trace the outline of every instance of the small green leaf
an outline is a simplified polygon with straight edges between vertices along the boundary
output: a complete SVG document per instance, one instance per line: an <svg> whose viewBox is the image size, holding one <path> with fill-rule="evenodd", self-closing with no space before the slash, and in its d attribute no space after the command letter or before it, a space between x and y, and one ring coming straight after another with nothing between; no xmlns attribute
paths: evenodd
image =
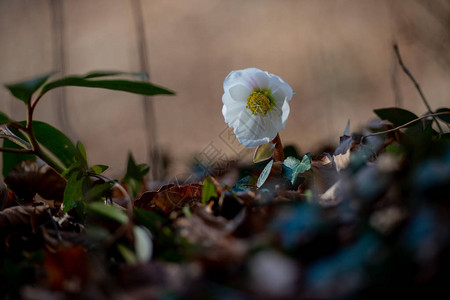
<svg viewBox="0 0 450 300"><path fill-rule="evenodd" d="M126 175L122 178L121 182L127 185L131 197L134 198L138 195L141 190L142 186L142 181L145 176L149 171L150 167L146 164L141 164L137 165L131 153L129 153L128 158Z"/></svg>
<svg viewBox="0 0 450 300"><path fill-rule="evenodd" d="M216 197L218 196L216 187L209 176L205 178L204 182L203 180L202 197L202 204L206 204L210 199L211 198Z"/></svg>
<svg viewBox="0 0 450 300"><path fill-rule="evenodd" d="M121 210L111 205L108 205L101 202L93 202L88 204L87 208L89 213L93 214L93 215L111 220L122 224L128 222L128 216Z"/></svg>
<svg viewBox="0 0 450 300"><path fill-rule="evenodd" d="M265 182L270 174L272 167L274 161L272 159L265 167L261 173L258 179L257 184L257 188L260 188Z"/></svg>
<svg viewBox="0 0 450 300"><path fill-rule="evenodd" d="M93 77L92 73L85 76L73 76L65 77L61 79L54 81L50 82L44 86L41 92L41 95L52 89L60 87L68 86L72 86L96 88L102 88L111 90L115 90L127 92L144 95L159 95L161 94L172 95L175 93L165 88L151 84L147 82L140 81L118 80L91 80ZM99 77L99 72L96 72L94 77Z"/></svg>
<svg viewBox="0 0 450 300"><path fill-rule="evenodd" d="M440 115L436 117L443 121L449 124L450 124L450 113L450 109L448 108L440 108L435 111L435 113L440 113L445 112L449 113L449 114L444 115Z"/></svg>
<svg viewBox="0 0 450 300"><path fill-rule="evenodd" d="M395 127L400 126L418 118L418 116L411 112L400 108L393 107L391 108L387 108L374 110L374 113L379 117L384 120L387 120L394 124ZM411 126L413 126L416 124L412 124L407 127Z"/></svg>
<svg viewBox="0 0 450 300"><path fill-rule="evenodd" d="M138 260L134 252L124 245L119 243L116 247L118 251L129 265L133 265L137 264Z"/></svg>
<svg viewBox="0 0 450 300"><path fill-rule="evenodd" d="M266 160L270 159L275 149L275 145L273 142L269 142L269 143L263 145L259 145L255 150L253 158L253 162L256 163Z"/></svg>
<svg viewBox="0 0 450 300"><path fill-rule="evenodd" d="M249 183L251 178L251 176L246 176L242 178L233 186L232 191L236 192L243 191L247 190L248 188Z"/></svg>
<svg viewBox="0 0 450 300"><path fill-rule="evenodd" d="M107 183L98 184L93 186L87 190L84 194L84 200L88 203L102 199L104 197L106 197L111 190L113 186L113 182L105 182Z"/></svg>
<svg viewBox="0 0 450 300"><path fill-rule="evenodd" d="M134 214L138 223L146 227L152 232L156 232L158 228L158 224L163 222L165 220L161 216L151 211L135 207L134 210Z"/></svg>
<svg viewBox="0 0 450 300"><path fill-rule="evenodd" d="M53 73L49 73L26 81L13 84L4 85L11 93L13 96L22 101L26 104L30 101L33 94L35 92L44 84Z"/></svg>
<svg viewBox="0 0 450 300"><path fill-rule="evenodd" d="M83 178L79 172L73 172L70 176L67 183L64 193L63 204L64 208L63 209L63 213L65 213L76 206L78 202L83 201Z"/></svg>
<svg viewBox="0 0 450 300"><path fill-rule="evenodd" d="M284 177L288 178L291 182L294 185L298 177L298 175L303 173L311 168L311 164L310 153L307 153L302 159L302 161L299 160L293 157L290 157L286 158L283 164L283 171Z"/></svg>
<svg viewBox="0 0 450 300"><path fill-rule="evenodd" d="M77 156L81 165L81 167L85 170L88 168L87 157L85 148L81 141L78 141L76 146L77 152Z"/></svg>
<svg viewBox="0 0 450 300"><path fill-rule="evenodd" d="M184 214L187 218L192 218L192 214L188 205L185 205L182 210Z"/></svg>
<svg viewBox="0 0 450 300"><path fill-rule="evenodd" d="M103 173L104 171L108 169L108 166L104 165L93 165L95 166L91 166L89 169L90 172L98 175L99 174Z"/></svg>

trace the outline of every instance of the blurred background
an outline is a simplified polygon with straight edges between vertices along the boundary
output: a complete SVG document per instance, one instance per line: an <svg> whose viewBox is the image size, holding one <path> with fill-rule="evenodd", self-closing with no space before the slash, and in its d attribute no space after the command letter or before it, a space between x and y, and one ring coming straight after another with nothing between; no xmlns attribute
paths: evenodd
<svg viewBox="0 0 450 300"><path fill-rule="evenodd" d="M149 73L151 82L175 91L177 95L146 98L121 92L71 87L50 92L37 107L35 119L47 122L60 129L75 141L80 140L85 144L90 164L105 164L110 166L109 175L116 178L123 176L128 152L132 152L138 163L151 163L153 157L167 157L170 163L165 175L154 166L152 178L169 177L185 171L194 156L213 150L223 157L250 160L253 151L236 145L225 124L221 112L222 82L230 71L250 67L256 67L278 75L288 82L296 92L291 104L291 113L285 130L280 133L285 145L294 145L302 152L317 151L327 145L336 146L349 120L354 132L374 117L372 109L398 105L419 115L427 110L413 85L399 67L393 51L393 42L398 43L404 62L420 84L433 109L450 105L450 2L446 0L421 1L357 0L304 1L296 0L194 0L186 1L164 0L0 0L0 83L11 83L56 70L54 78L97 70L145 71ZM0 89L0 110L18 120L23 119L25 111L22 102L13 99L6 89Z"/></svg>

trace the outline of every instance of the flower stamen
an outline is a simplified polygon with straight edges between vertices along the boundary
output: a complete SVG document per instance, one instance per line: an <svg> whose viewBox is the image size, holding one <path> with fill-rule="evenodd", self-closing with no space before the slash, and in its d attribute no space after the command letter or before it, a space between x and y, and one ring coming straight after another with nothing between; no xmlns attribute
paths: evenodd
<svg viewBox="0 0 450 300"><path fill-rule="evenodd" d="M251 112L255 116L259 114L263 117L267 114L267 112L272 110L273 105L273 101L271 99L270 95L270 91L262 90L254 90L252 94L247 98L247 103L246 108L248 108Z"/></svg>

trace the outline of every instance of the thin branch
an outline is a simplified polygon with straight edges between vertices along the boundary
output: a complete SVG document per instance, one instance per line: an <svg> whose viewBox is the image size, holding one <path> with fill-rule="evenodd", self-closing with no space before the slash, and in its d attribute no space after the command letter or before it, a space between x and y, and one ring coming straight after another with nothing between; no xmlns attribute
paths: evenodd
<svg viewBox="0 0 450 300"><path fill-rule="evenodd" d="M10 127L18 129L22 131L26 132L26 127L21 124L17 122L9 122L2 125L7 125L5 126Z"/></svg>
<svg viewBox="0 0 450 300"><path fill-rule="evenodd" d="M21 154L34 154L32 150L24 149L18 149L10 148L0 147L0 152L18 153Z"/></svg>
<svg viewBox="0 0 450 300"><path fill-rule="evenodd" d="M423 119L430 117L435 118L436 116L443 115L450 115L450 112L441 112L439 113L431 114L420 117L404 124L395 128L384 131L368 134L361 137L361 144L363 140L364 139L371 136L376 136L388 133L393 132L408 126Z"/></svg>
<svg viewBox="0 0 450 300"><path fill-rule="evenodd" d="M428 111L432 117L433 113L433 112L420 87L418 83L413 76L409 70L404 64L400 54L399 49L397 44L394 44L394 50L396 55L398 59L398 61L404 72L411 80L415 86L420 96L428 110ZM441 134L443 133L443 131L440 125L435 117L433 115L433 118L437 125Z"/></svg>

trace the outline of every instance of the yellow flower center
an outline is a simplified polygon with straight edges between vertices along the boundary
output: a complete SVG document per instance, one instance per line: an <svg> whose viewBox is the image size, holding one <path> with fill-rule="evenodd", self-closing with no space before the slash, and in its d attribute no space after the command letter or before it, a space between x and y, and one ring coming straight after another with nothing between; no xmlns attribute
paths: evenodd
<svg viewBox="0 0 450 300"><path fill-rule="evenodd" d="M255 116L259 114L263 117L267 114L267 112L272 110L273 105L273 101L271 99L270 91L268 90L254 90L254 91L247 99L247 103L246 108L248 108L252 113Z"/></svg>

